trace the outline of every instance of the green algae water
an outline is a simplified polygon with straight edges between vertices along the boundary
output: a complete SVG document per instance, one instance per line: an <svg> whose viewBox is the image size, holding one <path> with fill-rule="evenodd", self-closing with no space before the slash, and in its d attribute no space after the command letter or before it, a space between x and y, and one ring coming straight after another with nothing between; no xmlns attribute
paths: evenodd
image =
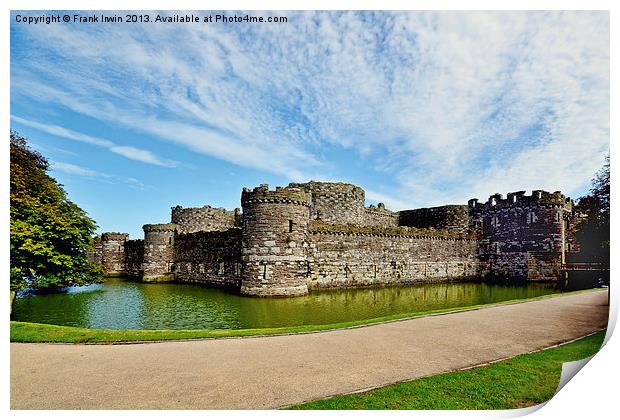
<svg viewBox="0 0 620 420"><path fill-rule="evenodd" d="M68 288L60 293L37 295L24 294L16 299L13 308L12 320L101 329L235 329L327 324L376 318L381 316L499 302L515 299L535 297L556 292L552 285L534 284L519 286L492 285L483 283L449 283L372 288L336 290L312 292L308 296L284 298L258 298L244 297L218 289L186 284L145 284L116 279L112 279L100 284Z"/></svg>

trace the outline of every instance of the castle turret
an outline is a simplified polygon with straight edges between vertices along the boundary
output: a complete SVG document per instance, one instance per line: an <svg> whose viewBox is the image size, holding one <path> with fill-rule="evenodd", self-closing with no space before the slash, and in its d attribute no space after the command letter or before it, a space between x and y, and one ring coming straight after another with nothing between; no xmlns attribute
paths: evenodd
<svg viewBox="0 0 620 420"><path fill-rule="evenodd" d="M124 274L125 270L125 259L124 246L129 236L127 233L113 232L106 232L101 235L100 243L96 243L95 246L100 247L101 264L102 264L105 276L120 276Z"/></svg>
<svg viewBox="0 0 620 420"><path fill-rule="evenodd" d="M298 188L278 188L274 191L269 191L268 185L263 184L253 190L243 189L241 200L243 212L242 247L242 260L244 264L240 293L247 295L264 296L281 296L300 295L308 293L307 280L307 262L306 253L309 215L312 195Z"/></svg>
<svg viewBox="0 0 620 420"><path fill-rule="evenodd" d="M174 246L175 234L180 226L172 223L168 224L148 224L143 226L144 234L144 258L142 266L143 276L143 281L170 281L174 280L173 268L174 258Z"/></svg>
<svg viewBox="0 0 620 420"><path fill-rule="evenodd" d="M298 188L310 194L310 201L311 205L309 218L313 220L318 219L329 223L363 225L365 221L366 214L365 207L365 193L363 189L355 185L346 183L334 182L321 182L311 181L306 183L290 183L288 188Z"/></svg>
<svg viewBox="0 0 620 420"><path fill-rule="evenodd" d="M216 208L206 205L200 208L184 208L180 206L171 207L171 223L178 225L178 233L190 233L202 231L224 231L234 227L237 215L237 211L229 211L222 208Z"/></svg>
<svg viewBox="0 0 620 420"><path fill-rule="evenodd" d="M541 190L533 190L531 196L526 196L524 191L508 193L506 200L501 194L493 194L485 204L470 201L470 218L475 222L480 221L483 228L483 253L491 264L491 275L495 277L508 278L517 278L529 280L550 280L558 277L565 257L565 236L566 220L570 217L572 210L571 201L558 191L551 193Z"/></svg>

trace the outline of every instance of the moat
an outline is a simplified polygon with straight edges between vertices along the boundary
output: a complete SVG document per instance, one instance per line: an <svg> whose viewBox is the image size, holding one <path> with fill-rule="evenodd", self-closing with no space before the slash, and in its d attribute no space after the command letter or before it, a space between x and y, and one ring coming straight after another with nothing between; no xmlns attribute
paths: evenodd
<svg viewBox="0 0 620 420"><path fill-rule="evenodd" d="M17 298L13 307L13 320L102 329L234 329L328 324L348 321L368 319L397 314L499 302L515 299L533 297L554 293L556 289L550 284L531 284L520 286L491 285L484 283L442 283L405 286L317 291L304 296L283 298L255 298L243 297L220 289L184 284L147 284L127 281L119 278L94 285L68 288L65 292L41 295L24 295Z"/></svg>

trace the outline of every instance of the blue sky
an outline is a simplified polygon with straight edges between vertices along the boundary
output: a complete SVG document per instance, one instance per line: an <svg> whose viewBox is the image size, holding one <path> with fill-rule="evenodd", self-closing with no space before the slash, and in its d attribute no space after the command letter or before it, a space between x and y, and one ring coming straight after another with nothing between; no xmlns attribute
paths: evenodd
<svg viewBox="0 0 620 420"><path fill-rule="evenodd" d="M313 179L353 182L365 189L368 204L382 201L393 210L465 202L472 197L486 199L491 193L534 189L561 190L575 198L586 192L593 174L600 168L609 149L609 14L598 12L249 12L256 15L288 16L288 24L70 24L30 25L15 23L15 14L41 15L33 12L11 12L11 125L52 162L52 175L65 186L69 196L96 220L102 231L126 231L133 237L142 237L141 225L169 221L171 205L239 208L241 189L267 182L272 186Z"/></svg>

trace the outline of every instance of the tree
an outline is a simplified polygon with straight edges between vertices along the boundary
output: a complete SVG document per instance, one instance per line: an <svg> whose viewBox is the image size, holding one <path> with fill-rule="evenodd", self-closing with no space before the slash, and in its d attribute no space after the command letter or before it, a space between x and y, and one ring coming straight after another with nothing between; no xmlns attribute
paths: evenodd
<svg viewBox="0 0 620 420"><path fill-rule="evenodd" d="M593 262L599 262L608 265L610 256L610 169L609 156L607 156L605 165L595 174L589 194L579 199L576 210L584 216L583 219L576 227L575 237L581 245L581 258Z"/></svg>
<svg viewBox="0 0 620 420"><path fill-rule="evenodd" d="M61 185L48 175L49 163L40 153L29 148L25 138L11 130L10 135L10 275L12 292L26 287L43 288L63 287L68 285L90 283L98 278L100 268L87 260L86 254L92 243L92 237L97 226L93 220L79 207L68 199Z"/></svg>

